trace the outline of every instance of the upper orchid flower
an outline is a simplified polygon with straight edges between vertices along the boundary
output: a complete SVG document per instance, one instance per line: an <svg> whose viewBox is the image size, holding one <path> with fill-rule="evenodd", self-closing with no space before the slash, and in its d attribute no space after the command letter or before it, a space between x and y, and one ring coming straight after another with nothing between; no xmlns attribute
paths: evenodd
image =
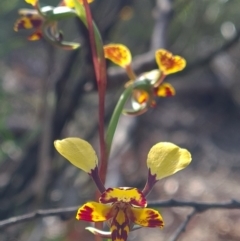
<svg viewBox="0 0 240 241"><path fill-rule="evenodd" d="M63 0L62 3L62 5L65 5L71 8L74 8L75 7L75 3L74 2L76 1L72 0ZM86 2L90 3L94 1L95 0L89 0ZM77 0L82 4L83 4L83 0Z"/></svg>
<svg viewBox="0 0 240 241"><path fill-rule="evenodd" d="M37 9L21 9L20 8L19 13L21 16L16 22L14 26L14 30L17 31L23 29L35 29L33 33L28 37L28 40L33 41L38 40L42 38L42 32L41 27L43 26L44 20L43 16L42 16L38 13ZM24 1L30 4L35 8L38 1L36 0L26 0Z"/></svg>
<svg viewBox="0 0 240 241"><path fill-rule="evenodd" d="M127 74L130 79L131 80L126 83L126 87L133 83L137 81L141 81L146 80L150 83L152 87L147 91L143 89L141 90L137 88L133 90L132 100L132 104L133 110L125 110L124 113L129 114L135 114L133 115L141 114L147 110L148 106L154 107L155 103L154 96L162 97L166 97L175 95L175 91L171 84L167 83L163 83L163 81L167 75L180 71L184 69L186 65L185 59L179 56L175 56L167 50L161 49L157 50L155 54L156 61L158 65L159 69L144 73L137 77L133 70L131 66L132 58L131 54L128 48L121 44L109 44L104 47L104 51L105 57L126 70Z"/></svg>
<svg viewBox="0 0 240 241"><path fill-rule="evenodd" d="M44 36L47 40L56 46L60 47L64 49L70 50L78 48L81 44L68 42L63 41L63 35L61 31L59 31L57 25L59 20L68 18L76 16L75 11L70 8L74 7L74 0L65 0L61 1L57 7L49 6L40 7L38 0L25 0L25 2L32 5L34 9L20 9L18 13L22 16L15 22L14 29L16 31L23 29L34 29L34 31L28 38L28 40L33 41L39 40ZM94 0L88 0L88 2L92 2ZM81 4L83 0L79 0Z"/></svg>
<svg viewBox="0 0 240 241"><path fill-rule="evenodd" d="M101 195L98 202L88 202L79 208L76 217L79 220L83 220L91 222L98 222L107 221L110 227L110 232L105 232L89 226L87 229L96 235L108 238L111 237L113 241L126 241L130 231L137 229L139 227L134 227L134 224L145 227L157 227L162 228L164 225L163 219L159 212L153 209L146 208L147 206L147 202L145 197L151 190L154 184L160 179L171 175L185 168L191 161L191 155L186 149L182 149L174 144L165 142L154 145L149 152L147 159L147 165L149 170L148 179L142 192L136 188L123 187L117 188L109 188L106 190L101 181L98 175L98 164L96 155L91 145L87 142L78 138L67 138L60 141L59 140L54 143L55 147L60 154L66 158L74 165L86 172L92 177L100 191Z"/></svg>

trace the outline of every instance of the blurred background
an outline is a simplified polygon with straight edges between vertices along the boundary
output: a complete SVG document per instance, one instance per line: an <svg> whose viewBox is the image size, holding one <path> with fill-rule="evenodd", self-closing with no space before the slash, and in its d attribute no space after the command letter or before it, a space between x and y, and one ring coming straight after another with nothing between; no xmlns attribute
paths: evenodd
<svg viewBox="0 0 240 241"><path fill-rule="evenodd" d="M239 79L240 49L240 2L232 0L123 0L119 1L95 0L91 7L94 18L101 32L105 44L112 42L126 44L130 49L134 57L133 66L138 74L156 68L154 53L157 48L165 48L187 59L187 69L166 79L176 88L176 97L159 99L157 107L138 117L122 116L114 141L113 151L111 156L106 186L126 186L142 188L147 178L146 157L151 146L160 141L169 141L188 149L192 153L193 161L189 167L181 172L158 182L149 196L149 200L167 200L172 198L189 201L220 202L240 199L240 83ZM60 156L53 148L53 141L70 136L77 136L87 140L98 150L98 122L97 115L98 101L87 31L76 18L58 23L65 34L67 40L80 42L82 47L75 51L66 51L52 47L44 40L32 42L26 40L31 31L14 32L13 27L18 15L18 8L32 8L22 0L0 1L1 28L0 33L0 209L0 220L37 210L81 205L85 200L94 200L95 186L87 175L74 167ZM61 241L94 240L93 236L84 230L88 223L76 221L75 214L41 218L9 227L0 231L0 241ZM240 210L217 210L213 209L195 216L179 239L187 241L233 241L240 240ZM191 208L167 208L160 210L166 223L163 230L143 228L130 234L129 240L170 240L172 235L190 212ZM106 100L106 125L123 88L124 83L128 80L126 74L120 69L108 63L108 84ZM58 5L58 0L46 1L45 4Z"/></svg>

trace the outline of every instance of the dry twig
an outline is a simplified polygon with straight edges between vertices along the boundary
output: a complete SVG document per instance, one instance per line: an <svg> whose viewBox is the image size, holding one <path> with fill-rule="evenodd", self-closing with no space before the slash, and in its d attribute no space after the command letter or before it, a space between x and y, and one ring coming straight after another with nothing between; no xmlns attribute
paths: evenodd
<svg viewBox="0 0 240 241"><path fill-rule="evenodd" d="M213 203L197 202L192 202L180 201L172 199L171 200L160 202L154 201L156 202L149 202L149 207L159 207L157 208L164 207L169 207L167 208L174 207L179 207L194 208L196 212L201 212L205 211L209 209L240 209L240 201L233 200L229 202L217 202ZM9 226L19 223L29 221L36 218L40 217L53 216L58 216L72 214L77 211L78 206L73 206L75 207L60 208L56 209L38 210L34 212L27 214L10 218L2 221L0 221L0 229Z"/></svg>
<svg viewBox="0 0 240 241"><path fill-rule="evenodd" d="M177 241L177 240L184 231L185 233L185 230L188 224L191 220L193 216L198 212L194 209L187 217L184 222L182 222L178 229L176 231L169 240L170 241Z"/></svg>

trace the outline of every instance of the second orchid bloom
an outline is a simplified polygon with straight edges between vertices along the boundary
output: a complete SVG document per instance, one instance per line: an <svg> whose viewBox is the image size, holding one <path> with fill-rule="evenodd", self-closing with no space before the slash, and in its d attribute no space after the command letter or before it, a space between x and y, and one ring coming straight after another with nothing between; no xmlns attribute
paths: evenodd
<svg viewBox="0 0 240 241"><path fill-rule="evenodd" d="M120 44L109 44L104 46L104 53L106 58L112 61L112 62L125 69L128 76L130 80L125 84L125 88L126 87L139 81L147 81L151 88L144 89L134 88L132 95L132 110L124 110L124 113L130 115L138 115L143 113L147 110L149 106L152 107L156 106L155 97L169 97L175 95L175 90L171 84L165 82L163 83L164 80L167 75L175 73L184 69L186 65L186 60L180 56L175 56L170 52L164 49L160 49L156 51L155 56L156 61L159 68L142 74L139 77L135 74L131 66L132 58L130 50L124 45Z"/></svg>
<svg viewBox="0 0 240 241"><path fill-rule="evenodd" d="M148 178L146 184L143 190L141 191L136 188L122 187L105 189L98 175L98 159L94 150L89 143L81 139L72 137L61 140L58 140L54 142L55 147L59 153L67 159L74 165L89 174L92 178L101 193L101 195L98 202L88 202L79 208L76 217L78 220L82 220L90 222L100 222L107 221L111 231L106 232L89 226L87 229L96 235L107 238L110 238L114 241L126 241L128 236L129 232L141 227L155 227L162 228L164 224L163 218L159 212L153 209L147 208L147 204L146 197L149 193L157 181L163 178L171 175L187 167L191 161L191 154L185 149L183 149L171 143L163 142L158 143L151 148L147 156Z"/></svg>
<svg viewBox="0 0 240 241"><path fill-rule="evenodd" d="M75 0L64 0L60 1L58 5L54 7L50 5L44 6L41 5L38 0L25 0L26 3L30 4L34 8L30 9L25 8L19 10L19 14L21 17L16 21L14 26L14 30L17 31L25 29L33 29L32 35L28 36L28 40L32 41L36 41L42 39L43 37L49 42L55 46L67 50L72 50L76 49L80 47L79 43L72 42L68 42L64 41L64 36L62 32L58 28L58 21L75 17L77 16L75 10L73 9L75 5ZM77 0L82 4L83 4L83 0ZM88 0L89 4L95 0Z"/></svg>

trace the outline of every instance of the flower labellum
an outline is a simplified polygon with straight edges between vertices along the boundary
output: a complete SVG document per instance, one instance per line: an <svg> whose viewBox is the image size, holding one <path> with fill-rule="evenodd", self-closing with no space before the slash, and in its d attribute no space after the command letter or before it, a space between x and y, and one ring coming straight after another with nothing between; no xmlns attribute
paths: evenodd
<svg viewBox="0 0 240 241"><path fill-rule="evenodd" d="M141 191L136 188L109 188L100 196L99 203L95 202L89 202L80 207L77 213L76 218L79 220L83 220L91 222L105 221L109 220L110 225L111 237L113 241L126 241L129 233L134 224L146 227L157 227L162 228L164 224L161 216L158 211L152 209L146 208L147 204L146 200L144 196ZM103 236L108 236L110 233L103 233L102 231L94 229L90 229L90 231L97 235Z"/></svg>

